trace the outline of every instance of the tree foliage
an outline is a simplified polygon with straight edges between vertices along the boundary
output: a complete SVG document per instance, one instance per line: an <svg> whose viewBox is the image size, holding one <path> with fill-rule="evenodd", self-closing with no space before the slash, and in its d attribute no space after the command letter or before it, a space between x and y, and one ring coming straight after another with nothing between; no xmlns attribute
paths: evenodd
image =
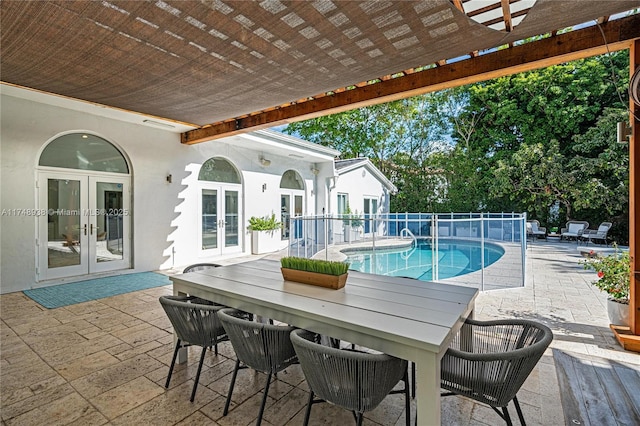
<svg viewBox="0 0 640 426"><path fill-rule="evenodd" d="M619 241L625 241L628 224L628 153L625 146L616 143L616 122L627 119L625 86L628 81L628 53L622 51L483 82L465 88L469 94L469 103L461 115L471 118L480 117L475 123L471 138L467 137L469 131L453 136L459 145L469 146L468 152L478 169L478 175L486 179L487 199L485 204L488 210L526 211L530 216L549 226L562 226L570 219L588 220L594 227L603 221L614 221L613 234L617 234ZM561 216L555 224L549 216L549 208L557 203L560 207ZM454 197L468 197L464 192Z"/></svg>

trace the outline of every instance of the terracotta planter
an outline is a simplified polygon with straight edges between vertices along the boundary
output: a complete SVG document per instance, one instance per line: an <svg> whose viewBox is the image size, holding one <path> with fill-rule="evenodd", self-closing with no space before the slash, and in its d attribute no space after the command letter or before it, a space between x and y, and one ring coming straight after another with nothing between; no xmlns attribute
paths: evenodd
<svg viewBox="0 0 640 426"><path fill-rule="evenodd" d="M314 285L334 289L339 289L345 286L348 274L347 273L340 275L330 275L286 268L281 268L282 273L284 280Z"/></svg>
<svg viewBox="0 0 640 426"><path fill-rule="evenodd" d="M629 308L629 304L616 301L612 299L607 299L607 307L609 319L612 325L617 325L624 326L628 327L630 325Z"/></svg>

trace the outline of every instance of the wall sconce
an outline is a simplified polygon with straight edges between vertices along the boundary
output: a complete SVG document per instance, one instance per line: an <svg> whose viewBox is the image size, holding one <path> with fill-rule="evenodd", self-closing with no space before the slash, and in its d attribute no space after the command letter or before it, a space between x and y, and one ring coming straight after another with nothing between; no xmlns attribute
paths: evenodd
<svg viewBox="0 0 640 426"><path fill-rule="evenodd" d="M264 167L268 167L271 163L271 161L267 159L262 156L259 157L260 164Z"/></svg>
<svg viewBox="0 0 640 426"><path fill-rule="evenodd" d="M265 192L267 188L267 184L265 183L263 183L262 186L262 192Z"/></svg>
<svg viewBox="0 0 640 426"><path fill-rule="evenodd" d="M617 143L621 144L625 144L629 142L628 138L631 136L631 130L628 126L626 122L618 122L617 125Z"/></svg>
<svg viewBox="0 0 640 426"><path fill-rule="evenodd" d="M169 173L166 177L166 182L168 183L172 183L172 175L170 174Z"/></svg>
<svg viewBox="0 0 640 426"><path fill-rule="evenodd" d="M320 170L315 167L312 167L311 170L312 174L317 175L318 175L319 171Z"/></svg>

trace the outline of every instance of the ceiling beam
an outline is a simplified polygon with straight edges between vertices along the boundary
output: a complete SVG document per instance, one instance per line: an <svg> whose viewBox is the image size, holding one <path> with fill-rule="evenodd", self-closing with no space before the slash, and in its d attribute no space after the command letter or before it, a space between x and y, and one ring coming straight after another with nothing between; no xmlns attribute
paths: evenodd
<svg viewBox="0 0 640 426"><path fill-rule="evenodd" d="M461 61L362 86L354 85L353 89L334 92L330 95L319 95L302 102L295 102L268 110L254 113L242 117L219 122L183 133L180 140L184 144L194 144L242 133L341 112L370 105L378 104L522 72L618 50L627 49L634 39L640 38L640 15L633 15L622 19L607 22L601 25L602 31L596 26L561 34ZM607 42L606 46L603 39L603 32Z"/></svg>

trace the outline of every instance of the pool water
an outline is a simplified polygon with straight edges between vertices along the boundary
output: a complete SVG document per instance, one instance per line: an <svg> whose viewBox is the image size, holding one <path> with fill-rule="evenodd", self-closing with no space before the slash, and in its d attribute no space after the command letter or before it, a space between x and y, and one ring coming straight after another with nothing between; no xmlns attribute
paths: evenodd
<svg viewBox="0 0 640 426"><path fill-rule="evenodd" d="M374 255L372 250L345 253L348 257L346 261L350 263L350 269L358 271L383 275L409 277L425 281L433 281L434 255L430 241L418 240L417 246L408 248L384 250L376 250ZM450 278L481 270L481 242L454 240L440 240L437 253L438 279ZM484 242L484 266L490 266L504 255L504 249L498 245Z"/></svg>

